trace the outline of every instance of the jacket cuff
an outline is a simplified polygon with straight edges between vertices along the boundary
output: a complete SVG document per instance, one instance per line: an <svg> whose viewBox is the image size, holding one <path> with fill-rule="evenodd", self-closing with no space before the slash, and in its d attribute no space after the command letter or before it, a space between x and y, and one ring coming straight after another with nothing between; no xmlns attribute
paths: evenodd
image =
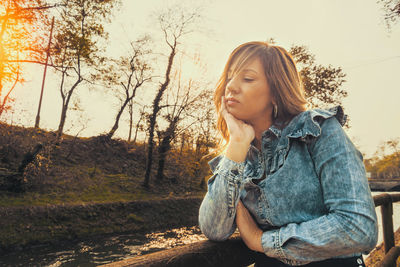
<svg viewBox="0 0 400 267"><path fill-rule="evenodd" d="M239 163L232 160L228 158L224 155L220 155L215 158L208 162L208 163L213 174L217 174L218 173L226 177L230 180L232 180L236 182L241 180L241 178L243 175L245 163L243 162Z"/></svg>
<svg viewBox="0 0 400 267"><path fill-rule="evenodd" d="M277 230L271 230L263 232L261 239L262 246L264 253L268 256L273 258L277 258L281 259L285 257L284 256L282 249L280 245L280 236L279 229L275 229Z"/></svg>
<svg viewBox="0 0 400 267"><path fill-rule="evenodd" d="M237 169L237 173L242 174L245 164L244 162L238 163L226 157L226 156L222 154L218 156L209 161L208 163L213 174L215 174L218 172L224 171L226 172L230 170L231 170L235 173Z"/></svg>
<svg viewBox="0 0 400 267"><path fill-rule="evenodd" d="M225 178L227 183L227 192L228 212L228 216L231 217L235 215L235 211L236 207L239 197L239 190L243 175L244 169L244 162L238 163L224 156L219 163L218 170L221 176Z"/></svg>
<svg viewBox="0 0 400 267"><path fill-rule="evenodd" d="M229 178L233 178L233 180L238 180L239 177L242 177L245 163L243 162L239 163L234 161L230 159L225 156L223 156L219 164L218 168L221 174L222 173L226 173Z"/></svg>

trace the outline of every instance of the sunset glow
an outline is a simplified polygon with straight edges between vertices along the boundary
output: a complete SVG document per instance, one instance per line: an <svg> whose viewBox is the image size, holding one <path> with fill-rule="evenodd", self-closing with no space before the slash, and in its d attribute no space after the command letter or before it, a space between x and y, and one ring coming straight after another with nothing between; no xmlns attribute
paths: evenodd
<svg viewBox="0 0 400 267"><path fill-rule="evenodd" d="M348 131L349 135L365 154L372 155L381 142L400 135L400 126L392 122L400 120L400 113L394 100L400 98L395 71L400 69L399 52L400 43L399 25L394 25L390 32L385 28L382 17L381 7L374 1L313 1L303 2L281 1L261 1L253 0L245 4L241 1L222 1L203 1L206 16L203 23L199 26L201 33L192 35L182 42L187 55L195 53L201 60L201 68L187 60L182 75L204 81L200 74L205 70L209 88L214 86L232 49L241 43L254 40L267 40L274 37L278 45L288 48L293 44L307 46L316 57L317 64L330 65L342 68L347 75L343 86L349 94L343 101L344 110L350 117L351 127ZM111 34L107 46L107 54L116 58L129 52L130 41L147 32L158 41L154 47L158 51L165 52L166 47L162 46L162 37L157 36L157 25L151 21L151 14L169 5L166 1L162 6L157 0L142 2L124 0L119 12L105 28ZM101 133L113 120L113 108L119 101L110 97L104 98L102 92L107 90L100 88L89 92L88 85L80 90L80 104L85 107L84 115L89 121L82 135L91 136ZM16 107L32 114L37 103L43 69L42 65L24 65L28 82L18 86L13 95L20 100ZM50 129L56 128L60 112L59 79L55 74L50 72L46 83L47 93L44 99L43 112L43 127ZM136 96L140 99L151 99L154 90L149 88ZM32 117L20 116L18 122L24 125L32 125ZM17 54L7 48L7 52L15 59ZM24 37L19 37L20 45L26 45ZM119 132L121 138L125 138L127 130ZM48 31L41 35L47 41ZM364 12L356 12L362 4ZM70 126L72 133L78 130ZM128 125L120 125L122 129ZM13 116L14 124L17 117ZM164 55L158 58L164 60ZM373 129L379 129L379 134ZM18 55L23 58L22 52Z"/></svg>

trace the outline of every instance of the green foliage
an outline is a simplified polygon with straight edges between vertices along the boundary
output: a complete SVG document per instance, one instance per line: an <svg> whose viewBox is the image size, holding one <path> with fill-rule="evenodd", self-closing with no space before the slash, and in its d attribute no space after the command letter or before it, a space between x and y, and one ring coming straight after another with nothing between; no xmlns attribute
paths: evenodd
<svg viewBox="0 0 400 267"><path fill-rule="evenodd" d="M400 1L398 0L378 0L377 2L381 4L382 4L382 9L384 13L384 20L386 24L387 28L389 28L389 29L399 21L400 17Z"/></svg>
<svg viewBox="0 0 400 267"><path fill-rule="evenodd" d="M400 176L400 155L399 153L395 153L390 155L385 156L381 159L373 159L372 162L369 162L369 165L366 164L366 167L367 171L371 173L372 177L372 178L385 179L399 178Z"/></svg>
<svg viewBox="0 0 400 267"><path fill-rule="evenodd" d="M82 82L91 82L90 76L95 74L104 63L105 59L100 53L104 47L104 42L107 38L107 33L104 31L103 24L110 20L112 8L118 4L121 0L95 0L91 1L83 0L62 0L60 5L57 9L60 14L56 17L54 40L51 53L52 59L56 66L55 69L61 74L60 91L62 99L62 108L57 137L61 137L67 116L67 112L69 108L70 101L76 90Z"/></svg>
<svg viewBox="0 0 400 267"><path fill-rule="evenodd" d="M309 52L305 46L292 46L290 52L295 60L301 76L303 83L306 97L312 107L328 107L341 104L343 99L347 96L347 91L341 87L344 82L345 75L340 67L335 68L330 65L328 66L317 65L315 62L315 56Z"/></svg>
<svg viewBox="0 0 400 267"><path fill-rule="evenodd" d="M141 217L135 214L131 213L127 216L128 221L133 222L144 222L144 219Z"/></svg>
<svg viewBox="0 0 400 267"><path fill-rule="evenodd" d="M365 160L366 170L371 173L372 178L385 179L400 178L400 138L396 138L382 143L376 152L374 157Z"/></svg>
<svg viewBox="0 0 400 267"><path fill-rule="evenodd" d="M55 28L54 43L52 55L54 55L54 60L56 64L61 65L80 68L79 64L86 63L89 67L100 63L99 53L102 49L100 39L106 40L108 35L104 30L104 23L110 22L111 12L115 6L119 4L120 0L95 0L91 1L79 0L62 0L58 8L59 12Z"/></svg>
<svg viewBox="0 0 400 267"><path fill-rule="evenodd" d="M208 148L204 146L200 148L203 151L194 151L190 148L185 148L181 150L171 150L167 157L167 166L172 167L167 169L166 170L164 175L167 181L171 183L179 183L183 185L182 188L185 192L189 192L207 189L199 187L204 183L202 182L210 173L210 171L207 159L204 156L208 154Z"/></svg>
<svg viewBox="0 0 400 267"><path fill-rule="evenodd" d="M48 144L42 150L35 158L35 160L28 164L25 169L23 173L24 182L26 187L30 188L34 188L38 185L44 184L47 176L49 175L50 167L52 164L52 152L55 146Z"/></svg>

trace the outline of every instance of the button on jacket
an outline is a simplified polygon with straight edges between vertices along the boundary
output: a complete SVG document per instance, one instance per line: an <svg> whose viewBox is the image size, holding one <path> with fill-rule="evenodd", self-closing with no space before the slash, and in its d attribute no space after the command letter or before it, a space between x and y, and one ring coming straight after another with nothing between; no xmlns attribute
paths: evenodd
<svg viewBox="0 0 400 267"><path fill-rule="evenodd" d="M376 246L378 232L375 208L367 180L361 154L349 139L342 128L346 119L341 106L328 109L314 109L305 111L297 115L282 130L273 125L262 134L261 151L251 144L244 162L237 163L221 155L208 162L214 175L208 180L208 191L201 204L199 214L199 224L202 231L209 239L219 241L228 239L236 229L235 217L237 204L240 199L263 231L261 242L265 254L290 265L301 265L330 258L341 258L361 255L367 253Z"/></svg>

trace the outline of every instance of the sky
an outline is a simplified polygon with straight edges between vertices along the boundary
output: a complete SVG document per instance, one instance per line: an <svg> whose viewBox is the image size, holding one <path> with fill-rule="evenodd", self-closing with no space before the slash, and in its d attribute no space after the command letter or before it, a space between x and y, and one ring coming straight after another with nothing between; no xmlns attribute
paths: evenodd
<svg viewBox="0 0 400 267"><path fill-rule="evenodd" d="M316 63L336 67L341 67L347 76L343 88L349 93L343 102L344 111L350 117L351 123L347 133L362 153L369 157L373 155L379 144L390 139L400 137L400 86L398 80L400 73L400 23L393 25L389 31L383 22L383 12L380 4L373 0L315 0L293 1L249 0L245 1L233 0L205 0L201 1L181 1L188 5L201 5L204 17L199 29L200 33L193 34L183 45L186 51L198 53L207 66L208 79L215 84L231 51L242 43L255 40L264 41L274 37L276 44L289 50L292 45L304 45L315 55ZM156 11L171 5L174 1L150 0L123 0L122 6L107 29L111 32L108 44L110 53L121 56L128 47L129 41L133 40L143 33L155 27L150 15ZM71 111L66 127L67 134L87 136L97 135L110 129L115 115L115 108L118 103L107 91L97 92L84 88L79 91L81 104L85 112ZM31 66L25 83L15 89L13 96L16 100L14 113L7 116L8 123L34 126L43 70L41 66ZM61 112L61 98L57 88L57 80L54 74L50 72L47 79L41 114L41 127L51 130L56 130ZM189 76L197 70L189 67L185 70ZM126 139L126 131L121 131L116 134ZM127 128L127 122L120 128Z"/></svg>

